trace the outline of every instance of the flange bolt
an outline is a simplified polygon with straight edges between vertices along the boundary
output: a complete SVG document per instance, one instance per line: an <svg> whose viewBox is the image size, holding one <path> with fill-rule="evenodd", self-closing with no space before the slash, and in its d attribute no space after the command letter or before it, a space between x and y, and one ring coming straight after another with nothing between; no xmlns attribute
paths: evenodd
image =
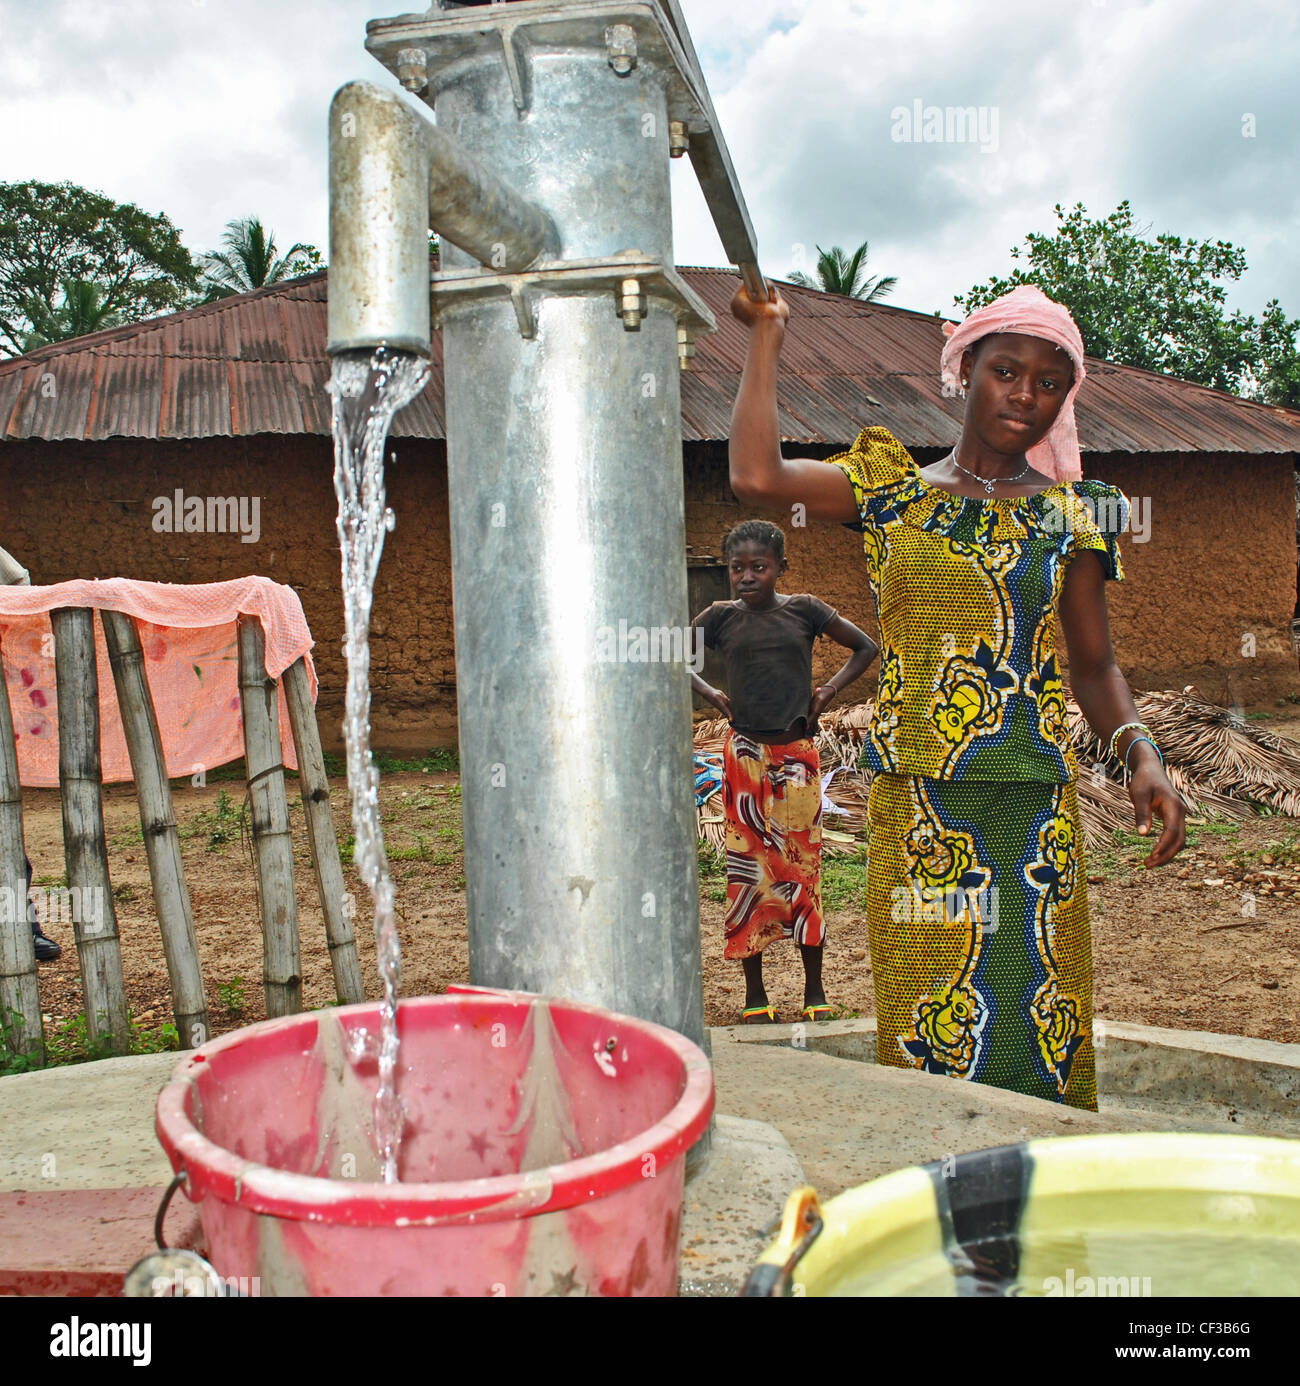
<svg viewBox="0 0 1300 1386"><path fill-rule="evenodd" d="M637 65L637 44L635 32L630 24L615 24L606 28L605 35L609 63L617 75L626 75Z"/></svg>

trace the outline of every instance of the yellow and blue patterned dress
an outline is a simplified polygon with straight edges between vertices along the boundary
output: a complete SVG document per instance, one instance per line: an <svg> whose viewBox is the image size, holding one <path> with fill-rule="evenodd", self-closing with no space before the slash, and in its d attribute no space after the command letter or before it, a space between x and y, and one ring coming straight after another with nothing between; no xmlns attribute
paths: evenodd
<svg viewBox="0 0 1300 1386"><path fill-rule="evenodd" d="M981 1082L1095 1111L1090 930L1076 790L1077 764L1069 738L1054 634L1066 565L1081 551L1097 551L1110 580L1124 577L1116 537L1128 526L1129 502L1119 489L1095 480L1060 483L1028 498L958 497L926 482L911 456L885 428L864 429L850 450L826 460L846 472L857 501L881 645L878 690L861 763L871 770L868 901L880 1062Z"/></svg>

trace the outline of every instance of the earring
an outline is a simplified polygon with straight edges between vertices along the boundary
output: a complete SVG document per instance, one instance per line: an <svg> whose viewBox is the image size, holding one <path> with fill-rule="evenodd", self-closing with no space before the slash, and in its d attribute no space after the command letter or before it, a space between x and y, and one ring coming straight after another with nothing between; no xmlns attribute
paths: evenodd
<svg viewBox="0 0 1300 1386"><path fill-rule="evenodd" d="M961 384L963 388L967 388L969 383L968 379L962 379Z"/></svg>

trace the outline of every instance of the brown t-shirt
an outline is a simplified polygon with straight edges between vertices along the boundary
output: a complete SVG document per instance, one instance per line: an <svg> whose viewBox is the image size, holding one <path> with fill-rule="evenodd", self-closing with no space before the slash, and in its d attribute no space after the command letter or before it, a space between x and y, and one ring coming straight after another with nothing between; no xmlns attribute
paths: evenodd
<svg viewBox="0 0 1300 1386"><path fill-rule="evenodd" d="M769 610L751 611L738 601L715 602L692 621L703 629L705 645L719 650L726 664L728 697L733 711L732 726L737 730L757 738L795 740L816 734L817 721L808 717L811 696L812 644L838 612L814 596L804 593L777 597L779 605Z"/></svg>

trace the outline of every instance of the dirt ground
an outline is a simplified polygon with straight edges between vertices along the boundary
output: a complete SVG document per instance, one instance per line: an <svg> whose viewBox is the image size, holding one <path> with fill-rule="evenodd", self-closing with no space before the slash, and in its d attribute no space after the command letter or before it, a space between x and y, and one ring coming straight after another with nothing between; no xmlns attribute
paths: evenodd
<svg viewBox="0 0 1300 1386"><path fill-rule="evenodd" d="M1181 857L1155 874L1143 870L1141 841L1116 840L1087 861L1095 962L1095 1007L1098 1018L1300 1042L1300 820L1265 816L1194 830ZM458 780L454 774L405 771L382 776L381 804L402 919L403 995L433 994L469 977ZM214 1033L263 1019L261 941L253 864L240 839L241 780L173 790ZM106 786L104 809L129 1004L136 1022L148 1033L170 1019L169 992L132 785ZM873 1013L867 922L858 896L828 908L827 994L845 1015ZM295 778L289 779L295 837L305 1007L331 1004L334 992ZM723 962L720 889L716 876L702 884L705 1017L708 1025L734 1024L744 995L739 964ZM36 888L62 885L64 869L59 798L56 790L24 791L25 836ZM65 1025L83 1009L71 922L50 919L46 931L64 946L63 956L38 970L47 1032ZM368 996L379 994L367 896L350 863L347 782L332 781L334 818L345 861L345 880L355 896L358 943ZM798 1019L802 974L795 948L777 946L768 952L767 988L782 1020ZM1260 722L1271 731L1300 740L1300 710L1290 706Z"/></svg>

